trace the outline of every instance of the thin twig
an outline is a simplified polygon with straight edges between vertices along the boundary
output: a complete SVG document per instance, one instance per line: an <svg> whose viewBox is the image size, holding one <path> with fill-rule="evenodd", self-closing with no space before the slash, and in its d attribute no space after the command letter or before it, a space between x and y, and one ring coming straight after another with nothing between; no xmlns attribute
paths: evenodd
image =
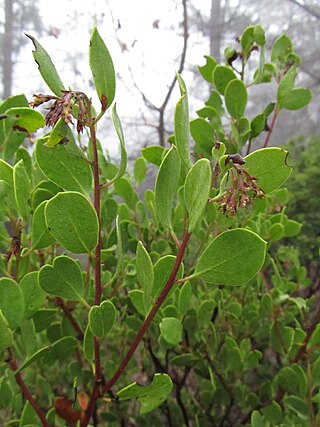
<svg viewBox="0 0 320 427"><path fill-rule="evenodd" d="M46 419L46 415L45 414L39 405L33 397L29 389L25 383L22 377L20 372L19 372L15 374L15 378L17 383L18 384L23 395L29 402L32 407L38 416L41 422L43 427L49 427L49 425ZM12 371L16 371L18 369L18 365L13 355L12 349L10 348L9 347L8 352L9 356L7 361Z"/></svg>
<svg viewBox="0 0 320 427"><path fill-rule="evenodd" d="M181 264L187 245L191 235L189 232L185 232L171 273L163 289L137 333L126 355L121 362L117 370L111 379L107 383L103 388L102 391L104 393L108 392L124 371L136 350L142 339L146 331L150 325L162 304L175 282L175 279Z"/></svg>

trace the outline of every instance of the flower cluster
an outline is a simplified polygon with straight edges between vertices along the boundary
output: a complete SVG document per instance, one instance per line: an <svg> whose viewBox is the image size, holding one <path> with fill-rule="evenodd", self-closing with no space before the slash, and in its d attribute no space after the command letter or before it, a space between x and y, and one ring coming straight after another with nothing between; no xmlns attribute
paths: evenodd
<svg viewBox="0 0 320 427"><path fill-rule="evenodd" d="M264 192L257 184L257 179L253 176L241 165L234 163L232 168L227 173L227 188L224 194L219 201L219 208L222 213L233 216L236 214L238 208L246 208L248 203L250 203L253 198L260 198L264 197Z"/></svg>
<svg viewBox="0 0 320 427"><path fill-rule="evenodd" d="M48 126L54 127L60 118L67 124L73 124L72 118L77 119L77 133L83 132L85 126L89 125L90 117L88 109L90 104L90 102L84 93L75 91L70 91L62 90L64 95L61 98L53 95L47 95L41 94L33 95L33 101L29 104L34 108L49 101L53 101L52 105L46 109L49 110L46 116L45 124Z"/></svg>

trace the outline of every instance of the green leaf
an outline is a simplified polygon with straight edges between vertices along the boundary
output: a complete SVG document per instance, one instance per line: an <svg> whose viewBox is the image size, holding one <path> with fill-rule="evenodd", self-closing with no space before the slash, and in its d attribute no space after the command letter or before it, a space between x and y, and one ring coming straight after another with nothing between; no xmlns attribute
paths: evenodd
<svg viewBox="0 0 320 427"><path fill-rule="evenodd" d="M265 427L265 425L263 417L259 411L255 410L252 412L251 419L251 427Z"/></svg>
<svg viewBox="0 0 320 427"><path fill-rule="evenodd" d="M150 257L148 253L140 240L137 246L136 259L136 265L137 277L141 287L144 292L144 295L146 303L146 307L148 306L149 298L151 294L153 288L154 282L154 274L153 265Z"/></svg>
<svg viewBox="0 0 320 427"><path fill-rule="evenodd" d="M89 61L97 93L102 105L102 109L105 110L112 104L115 94L116 83L114 65L110 54L107 48L96 27L93 30L90 41L89 52Z"/></svg>
<svg viewBox="0 0 320 427"><path fill-rule="evenodd" d="M316 387L320 385L320 357L318 357L312 365L311 377L312 379L312 385Z"/></svg>
<svg viewBox="0 0 320 427"><path fill-rule="evenodd" d="M11 330L10 329L7 321L3 314L1 308L0 310L0 351L5 349L13 344L13 335Z"/></svg>
<svg viewBox="0 0 320 427"><path fill-rule="evenodd" d="M141 152L142 152L143 157L149 162L156 165L156 166L160 166L163 158L164 152L166 151L163 147L159 146L147 146L149 147L142 148Z"/></svg>
<svg viewBox="0 0 320 427"><path fill-rule="evenodd" d="M184 189L184 197L186 206L189 216L188 232L192 232L202 216L207 204L212 183L211 167L208 159L199 159L189 171L186 178Z"/></svg>
<svg viewBox="0 0 320 427"><path fill-rule="evenodd" d="M157 175L155 186L155 205L159 220L165 227L171 228L172 213L173 207L173 203L179 183L181 162L179 154L176 148L173 146L167 153L162 162Z"/></svg>
<svg viewBox="0 0 320 427"><path fill-rule="evenodd" d="M260 46L264 46L265 44L265 32L261 25L256 25L254 26L253 35L254 41Z"/></svg>
<svg viewBox="0 0 320 427"><path fill-rule="evenodd" d="M182 324L180 320L176 318L172 317L166 317L161 320L160 325L159 325L162 337L170 344L174 345L178 345L182 340Z"/></svg>
<svg viewBox="0 0 320 427"><path fill-rule="evenodd" d="M229 67L225 66L217 65L219 66L216 66L214 71L213 76L214 83L218 91L223 95L225 94L225 91L228 84L231 80L237 79L236 75L234 73Z"/></svg>
<svg viewBox="0 0 320 427"><path fill-rule="evenodd" d="M3 315L6 319L11 329L17 328L21 323L24 316L25 305L24 301L24 297L19 285L13 279L5 278L0 278L0 309Z"/></svg>
<svg viewBox="0 0 320 427"><path fill-rule="evenodd" d="M286 162L288 152L280 148L273 147L257 150L245 157L246 162L245 166L249 173L258 179L258 185L262 188L265 193L271 193L283 184L287 180L291 173L292 169Z"/></svg>
<svg viewBox="0 0 320 427"><path fill-rule="evenodd" d="M178 300L178 309L179 317L181 317L185 315L191 303L192 292L191 285L189 281L188 281L183 284L183 285L180 290Z"/></svg>
<svg viewBox="0 0 320 427"><path fill-rule="evenodd" d="M144 291L137 289L133 289L128 292L130 300L134 307L137 311L140 314L144 317L145 317L147 310L145 302Z"/></svg>
<svg viewBox="0 0 320 427"><path fill-rule="evenodd" d="M287 220L284 226L284 237L293 237L299 234L301 230L302 226L302 224L294 220Z"/></svg>
<svg viewBox="0 0 320 427"><path fill-rule="evenodd" d="M46 141L44 145L48 147L54 147L58 144L62 143L63 141L67 141L68 144L68 142L67 133L68 135L69 128L68 124L64 121L64 119L60 117L50 133L49 136L48 140Z"/></svg>
<svg viewBox="0 0 320 427"><path fill-rule="evenodd" d="M171 392L173 387L172 382L170 378L167 374L155 374L152 383L143 387L135 382L122 389L117 392L117 396L120 400L124 400L138 398L141 404L140 414L144 414L151 411L156 408L163 403Z"/></svg>
<svg viewBox="0 0 320 427"><path fill-rule="evenodd" d="M85 358L92 364L94 361L94 336L91 330L89 323L88 322L86 329L85 329L83 345L83 350Z"/></svg>
<svg viewBox="0 0 320 427"><path fill-rule="evenodd" d="M24 408L23 408L19 424L19 427L33 427L37 426L39 422L39 418L35 410L28 400L25 401Z"/></svg>
<svg viewBox="0 0 320 427"><path fill-rule="evenodd" d="M134 177L137 184L139 184L144 180L146 176L146 172L147 168L145 159L143 157L139 157L135 160L134 167Z"/></svg>
<svg viewBox="0 0 320 427"><path fill-rule="evenodd" d="M202 118L198 118L190 121L190 129L192 137L196 143L197 149L200 153L204 155L209 154L214 146L214 130L212 126L209 122Z"/></svg>
<svg viewBox="0 0 320 427"><path fill-rule="evenodd" d="M9 109L4 113L8 116L4 122L4 132L6 136L11 130L17 130L28 133L33 133L37 131L37 129L44 127L45 121L43 115L37 111L30 108L22 107L14 107Z"/></svg>
<svg viewBox="0 0 320 427"><path fill-rule="evenodd" d="M181 97L176 106L174 116L174 125L175 143L181 159L185 166L189 169L192 165L190 156L189 139L189 113L188 100L186 88L185 84L183 80L179 74L177 74L180 89Z"/></svg>
<svg viewBox="0 0 320 427"><path fill-rule="evenodd" d="M281 422L282 418L282 410L280 405L275 401L274 400L271 404L261 409L261 410L267 421L268 421L273 424L271 425L276 425Z"/></svg>
<svg viewBox="0 0 320 427"><path fill-rule="evenodd" d="M197 319L199 323L200 326L204 327L208 327L213 315L213 311L216 305L214 300L210 299L211 300L206 300L201 303L198 308L197 313Z"/></svg>
<svg viewBox="0 0 320 427"><path fill-rule="evenodd" d="M251 122L251 135L254 139L255 138L260 135L260 133L264 131L266 124L266 117L264 113L261 113L254 117L252 121Z"/></svg>
<svg viewBox="0 0 320 427"><path fill-rule="evenodd" d="M214 69L217 65L217 63L213 57L206 55L204 57L206 60L206 64L203 66L198 66L198 69L204 79L208 81L209 83L213 83L213 81L212 77Z"/></svg>
<svg viewBox="0 0 320 427"><path fill-rule="evenodd" d="M50 346L46 346L38 350L25 360L14 373L16 374L20 372L38 360L42 359L45 355L49 353L51 349Z"/></svg>
<svg viewBox="0 0 320 427"><path fill-rule="evenodd" d="M35 60L38 65L39 70L44 80L53 93L58 96L62 96L62 89L64 89L64 86L51 59L46 51L35 38L31 36L26 34L28 38L30 38L34 45L35 49L33 52L33 56Z"/></svg>
<svg viewBox="0 0 320 427"><path fill-rule="evenodd" d="M199 356L196 355L191 353L183 353L185 354L177 355L175 356L170 359L170 364L180 367L184 367L193 365L196 362L200 359Z"/></svg>
<svg viewBox="0 0 320 427"><path fill-rule="evenodd" d="M284 108L288 110L297 110L303 108L310 103L310 102L312 98L312 93L309 89L301 88L293 88L289 93L284 103L283 108Z"/></svg>
<svg viewBox="0 0 320 427"><path fill-rule="evenodd" d="M14 167L13 172L14 190L15 198L18 208L20 214L24 221L27 222L28 216L30 211L31 201L31 184L27 172L26 172L23 160L20 160Z"/></svg>
<svg viewBox="0 0 320 427"><path fill-rule="evenodd" d="M266 242L253 232L243 229L234 229L223 232L214 239L204 251L197 264L194 275L199 276L208 283L213 283L219 285L229 285L236 286L246 283L258 273L264 262L266 250Z"/></svg>
<svg viewBox="0 0 320 427"><path fill-rule="evenodd" d="M285 396L283 400L285 406L292 410L297 415L302 419L306 420L310 418L308 405L306 401L296 396Z"/></svg>
<svg viewBox="0 0 320 427"><path fill-rule="evenodd" d="M89 312L89 325L92 333L99 338L103 338L108 334L112 327L115 321L116 311L115 307L112 302L108 300L109 301L103 301L99 306L97 305L92 306Z"/></svg>
<svg viewBox="0 0 320 427"><path fill-rule="evenodd" d="M48 229L60 244L66 249L75 254L90 253L96 246L98 242L98 221L96 213L93 207L86 197L79 193L75 192L59 193L47 202L45 209L45 216Z"/></svg>
<svg viewBox="0 0 320 427"><path fill-rule="evenodd" d="M170 275L176 259L176 257L171 255L167 255L162 257L158 260L154 266L154 284L152 296L155 299L161 291L165 285ZM176 279L182 278L184 269L183 264L181 264L179 270L177 274ZM175 290L175 287L173 287L169 294Z"/></svg>
<svg viewBox="0 0 320 427"><path fill-rule="evenodd" d="M52 265L45 265L40 269L38 279L40 287L49 294L67 299L73 301L83 301L84 293L84 288L82 272L77 262L67 256L62 255L55 258Z"/></svg>
<svg viewBox="0 0 320 427"><path fill-rule="evenodd" d="M272 62L279 61L283 60L283 59L287 54L291 52L292 48L292 43L290 38L285 34L284 34L279 37L276 40L273 45L271 52L271 60Z"/></svg>
<svg viewBox="0 0 320 427"><path fill-rule="evenodd" d="M52 235L48 230L45 219L45 210L47 203L46 199L37 207L33 215L32 221L31 234L31 243L33 249L42 249L47 247L51 245L55 242L55 238Z"/></svg>
<svg viewBox="0 0 320 427"><path fill-rule="evenodd" d="M59 186L70 191L79 191L86 194L86 193L90 192L92 185L92 171L90 166L86 161L83 153L77 146L70 130L67 135L69 140L67 144L63 145L57 145L53 148L47 147L44 143L48 139L38 139L36 146L35 153L36 160L41 170L47 177L49 179Z"/></svg>
<svg viewBox="0 0 320 427"><path fill-rule="evenodd" d="M126 203L131 209L135 209L135 206L138 201L138 197L136 193L133 189L130 181L125 177L121 177L115 181L114 187L115 193L119 195Z"/></svg>
<svg viewBox="0 0 320 427"><path fill-rule="evenodd" d="M287 71L287 72L282 78L280 81L277 92L277 101L279 109L284 108L291 94L292 90L294 86L295 80L297 74L297 70L294 66Z"/></svg>
<svg viewBox="0 0 320 427"><path fill-rule="evenodd" d="M59 339L52 344L51 349L49 353L44 355L44 362L45 364L49 364L53 363L57 360L62 360L65 362L71 355L73 351L73 350L77 345L77 340L75 337L67 336Z"/></svg>
<svg viewBox="0 0 320 427"><path fill-rule="evenodd" d="M247 91L244 83L241 80L237 79L235 80L231 80L227 85L225 91L225 100L227 109L230 114L233 118L240 119L243 115L246 107L248 95L247 97Z"/></svg>
<svg viewBox="0 0 320 427"><path fill-rule="evenodd" d="M241 37L240 43L243 50L246 54L249 54L253 45L254 39L254 27L252 26L248 26L244 31Z"/></svg>
<svg viewBox="0 0 320 427"><path fill-rule="evenodd" d="M29 318L40 308L45 304L46 300L46 295L40 287L38 280L38 271L32 271L34 272L27 273L21 280L19 284L22 292L24 296L25 305L24 318Z"/></svg>
<svg viewBox="0 0 320 427"><path fill-rule="evenodd" d="M2 180L0 180L0 212L2 213L9 218L16 218L17 214L16 213L16 203L14 195L14 188L9 186L9 185L6 181Z"/></svg>
<svg viewBox="0 0 320 427"><path fill-rule="evenodd" d="M116 175L113 179L113 181L114 181L120 178L124 175L127 165L127 153L125 147L125 142L123 130L119 117L116 110L116 105L115 103L112 109L112 117L115 129L119 139L120 145L120 163L118 171Z"/></svg>

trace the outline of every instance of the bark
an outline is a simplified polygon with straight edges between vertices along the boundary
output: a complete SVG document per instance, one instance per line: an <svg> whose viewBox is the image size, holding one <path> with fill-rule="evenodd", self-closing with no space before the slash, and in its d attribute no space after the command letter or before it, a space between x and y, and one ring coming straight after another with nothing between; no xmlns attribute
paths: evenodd
<svg viewBox="0 0 320 427"><path fill-rule="evenodd" d="M9 97L12 93L13 71L13 60L12 56L13 44L13 0L5 0L5 19L3 45L3 66L2 64L3 72L3 98L5 99Z"/></svg>

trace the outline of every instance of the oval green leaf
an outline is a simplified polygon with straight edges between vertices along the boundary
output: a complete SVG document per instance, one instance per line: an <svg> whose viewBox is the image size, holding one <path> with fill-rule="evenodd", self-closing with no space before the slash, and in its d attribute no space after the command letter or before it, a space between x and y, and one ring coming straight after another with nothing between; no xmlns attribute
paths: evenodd
<svg viewBox="0 0 320 427"><path fill-rule="evenodd" d="M224 95L226 88L228 84L231 80L237 79L236 75L234 73L230 68L226 66L225 66L220 65L216 66L213 73L213 77L214 83L217 89L220 93Z"/></svg>
<svg viewBox="0 0 320 427"><path fill-rule="evenodd" d="M45 146L50 147L54 147L58 144L62 143L64 140L68 142L68 139L66 138L69 128L68 124L60 117L60 118L55 125L50 133L49 137L45 144Z"/></svg>
<svg viewBox="0 0 320 427"><path fill-rule="evenodd" d="M283 108L287 109L288 110L297 110L303 108L310 103L310 102L312 98L312 94L310 90L309 89L301 88L293 88L289 93L287 97L283 106Z"/></svg>
<svg viewBox="0 0 320 427"><path fill-rule="evenodd" d="M64 145L57 145L53 148L48 147L44 144L47 143L47 139L39 139L36 144L35 155L37 163L42 171L48 178L59 186L70 191L79 191L83 193L87 193L91 190L92 184L92 171L90 166L86 161L82 152L77 146L69 129L68 136L69 141Z"/></svg>
<svg viewBox="0 0 320 427"><path fill-rule="evenodd" d="M137 277L141 287L143 289L146 302L147 302L152 291L154 282L154 271L152 262L150 256L146 250L140 240L137 246L136 259L136 265Z"/></svg>
<svg viewBox="0 0 320 427"><path fill-rule="evenodd" d="M2 310L2 313L8 322L10 328L14 329L19 326L23 318L24 314L25 307L24 298L23 294L17 282L12 279L6 278L0 278L0 310Z"/></svg>
<svg viewBox="0 0 320 427"><path fill-rule="evenodd" d="M230 285L235 286L244 284L254 277L260 270L264 262L267 243L256 234L246 229L232 229L224 232L217 236L204 251L197 264L194 275L199 276L208 283L212 283L218 285Z"/></svg>
<svg viewBox="0 0 320 427"><path fill-rule="evenodd" d="M141 403L140 414L144 414L151 411L163 403L171 392L173 387L171 379L167 374L160 374L158 373L154 375L152 383L148 385L142 386L135 382L118 391L117 396L120 400L135 399L139 399L140 403Z"/></svg>
<svg viewBox="0 0 320 427"><path fill-rule="evenodd" d="M165 227L171 228L173 204L179 182L180 174L181 162L179 154L176 148L173 146L166 155L162 162L157 175L155 186L155 205L159 220Z"/></svg>
<svg viewBox="0 0 320 427"><path fill-rule="evenodd" d="M8 117L6 119L4 123L4 130L6 135L9 131L9 127L11 127L15 130L19 130L23 132L32 133L36 132L38 128L44 127L45 121L43 115L37 111L30 108L20 107L9 108L5 113Z"/></svg>
<svg viewBox="0 0 320 427"><path fill-rule="evenodd" d="M31 201L31 185L28 174L26 172L23 160L20 160L14 167L13 172L14 190L15 198L19 213L26 223L30 211Z"/></svg>
<svg viewBox="0 0 320 427"><path fill-rule="evenodd" d="M111 329L115 321L116 311L115 307L111 301L103 301L99 306L95 305L91 307L89 314L89 325L92 333L99 338L105 337Z"/></svg>
<svg viewBox="0 0 320 427"><path fill-rule="evenodd" d="M206 55L204 57L206 60L206 64L203 66L198 66L198 69L204 79L208 81L209 83L213 83L212 77L214 69L217 65L217 63L213 57Z"/></svg>
<svg viewBox="0 0 320 427"><path fill-rule="evenodd" d="M229 82L226 87L225 92L225 100L227 109L231 116L236 119L240 119L244 114L247 102L248 97L246 88L244 83L240 79L236 79Z"/></svg>
<svg viewBox="0 0 320 427"><path fill-rule="evenodd" d="M11 346L13 343L13 335L11 330L10 329L7 321L3 314L1 308L0 311L0 351L6 348Z"/></svg>
<svg viewBox="0 0 320 427"><path fill-rule="evenodd" d="M55 242L55 238L53 236L48 230L45 219L45 215L44 213L47 202L46 200L39 205L37 207L33 215L32 221L31 234L31 243L33 249L41 249L45 248L49 246Z"/></svg>
<svg viewBox="0 0 320 427"><path fill-rule="evenodd" d="M25 35L31 39L34 45L35 49L33 52L33 56L38 66L41 75L48 86L56 96L61 96L62 94L61 90L65 88L49 55L46 51L35 38L30 35Z"/></svg>
<svg viewBox="0 0 320 427"><path fill-rule="evenodd" d="M74 254L89 253L96 247L98 240L98 221L96 213L92 205L85 196L76 192L59 193L47 202L45 209L45 216L48 229L60 244Z"/></svg>
<svg viewBox="0 0 320 427"><path fill-rule="evenodd" d="M55 258L52 266L50 265L45 265L40 269L38 279L40 287L46 292L51 295L64 298L73 301L82 301L84 294L84 287L82 273L78 263L69 257L63 255Z"/></svg>
<svg viewBox="0 0 320 427"><path fill-rule="evenodd" d="M180 320L176 318L172 317L165 317L167 318L163 318L159 325L162 337L170 344L174 345L178 345L182 340L182 324Z"/></svg>
<svg viewBox="0 0 320 427"><path fill-rule="evenodd" d="M113 179L113 181L114 181L120 178L124 175L127 165L127 153L125 147L125 142L123 130L120 119L117 113L116 108L116 104L115 104L112 109L112 117L115 129L119 139L120 145L120 163L118 171L116 175Z"/></svg>
<svg viewBox="0 0 320 427"><path fill-rule="evenodd" d="M192 232L197 224L203 213L207 204L211 187L211 168L209 160L205 159L199 159L193 166L187 174L184 190L184 197L187 210L189 214L189 222L188 231Z"/></svg>
<svg viewBox="0 0 320 427"><path fill-rule="evenodd" d="M190 159L189 136L190 133L189 128L189 113L188 98L185 84L183 80L179 74L177 74L177 78L179 83L181 97L176 106L174 116L174 125L175 143L182 161L188 169L192 166L191 157Z"/></svg>
<svg viewBox="0 0 320 427"><path fill-rule="evenodd" d="M115 94L116 83L114 65L110 54L107 48L96 27L95 27L91 36L89 50L89 61L96 90L102 106L102 110L105 110L112 104Z"/></svg>
<svg viewBox="0 0 320 427"><path fill-rule="evenodd" d="M288 152L280 148L273 147L257 150L245 157L246 162L245 167L251 175L258 179L258 185L262 188L265 193L269 193L275 190L283 184L287 180L291 173L292 169L286 162Z"/></svg>
<svg viewBox="0 0 320 427"><path fill-rule="evenodd" d="M46 295L40 287L38 280L38 272L32 271L34 272L27 273L21 280L19 284L22 292L24 296L25 306L24 318L29 318L45 304L46 299Z"/></svg>

